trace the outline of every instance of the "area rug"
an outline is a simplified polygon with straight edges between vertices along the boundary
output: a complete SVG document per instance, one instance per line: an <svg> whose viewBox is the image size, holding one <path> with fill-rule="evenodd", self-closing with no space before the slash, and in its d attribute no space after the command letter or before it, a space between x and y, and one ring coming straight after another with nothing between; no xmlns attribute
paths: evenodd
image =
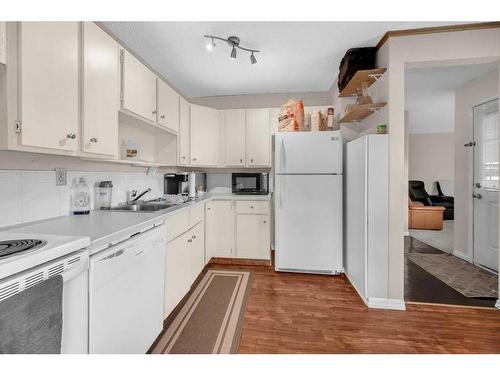
<svg viewBox="0 0 500 375"><path fill-rule="evenodd" d="M416 264L451 287L467 297L478 297L497 298L498 294L498 276L482 269L470 263L450 254L433 254L411 253L406 255L408 259Z"/></svg>
<svg viewBox="0 0 500 375"><path fill-rule="evenodd" d="M246 304L251 282L251 271L209 269L197 286L154 349L152 354L225 354L236 353L238 346Z"/></svg>

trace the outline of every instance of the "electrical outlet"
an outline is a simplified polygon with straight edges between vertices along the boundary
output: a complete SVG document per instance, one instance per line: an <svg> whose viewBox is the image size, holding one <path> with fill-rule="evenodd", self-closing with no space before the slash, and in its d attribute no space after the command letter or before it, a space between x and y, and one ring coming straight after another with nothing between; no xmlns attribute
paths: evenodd
<svg viewBox="0 0 500 375"><path fill-rule="evenodd" d="M56 182L56 186L65 186L67 183L66 169L62 168L55 168Z"/></svg>

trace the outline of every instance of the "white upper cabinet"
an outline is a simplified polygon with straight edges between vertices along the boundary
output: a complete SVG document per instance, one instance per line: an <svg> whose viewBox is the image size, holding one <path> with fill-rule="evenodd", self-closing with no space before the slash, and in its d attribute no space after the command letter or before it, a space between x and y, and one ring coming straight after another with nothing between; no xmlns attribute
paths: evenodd
<svg viewBox="0 0 500 375"><path fill-rule="evenodd" d="M115 156L117 152L119 97L119 45L108 35L92 22L83 22L83 69L82 148L83 152Z"/></svg>
<svg viewBox="0 0 500 375"><path fill-rule="evenodd" d="M218 162L219 128L219 112L212 108L191 104L190 109L190 153L191 157L190 164L194 166L217 166Z"/></svg>
<svg viewBox="0 0 500 375"><path fill-rule="evenodd" d="M190 105L185 99L181 97L179 105L179 129L178 140L179 156L178 161L180 165L190 165L190 151L189 153L190 145Z"/></svg>
<svg viewBox="0 0 500 375"><path fill-rule="evenodd" d="M78 148L79 102L79 22L21 22L20 27L20 102L22 127L21 138L22 145L48 148L76 152Z"/></svg>
<svg viewBox="0 0 500 375"><path fill-rule="evenodd" d="M246 164L251 167L253 166L268 167L271 163L271 147L270 120L269 109L248 109L246 112Z"/></svg>
<svg viewBox="0 0 500 375"><path fill-rule="evenodd" d="M122 60L122 104L124 109L153 122L156 122L156 76L150 70L131 54L127 50L122 50L123 57Z"/></svg>
<svg viewBox="0 0 500 375"><path fill-rule="evenodd" d="M166 83L159 79L157 79L157 98L158 102L157 111L157 120L158 124L176 133L179 131L179 94L166 84Z"/></svg>
<svg viewBox="0 0 500 375"><path fill-rule="evenodd" d="M245 110L236 109L238 110L228 110L224 111L225 132L226 138L226 166L245 166L245 127L246 117Z"/></svg>

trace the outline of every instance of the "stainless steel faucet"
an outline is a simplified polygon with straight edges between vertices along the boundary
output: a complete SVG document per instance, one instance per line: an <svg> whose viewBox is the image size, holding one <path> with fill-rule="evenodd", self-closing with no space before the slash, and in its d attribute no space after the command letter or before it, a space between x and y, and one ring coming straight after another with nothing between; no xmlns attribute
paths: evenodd
<svg viewBox="0 0 500 375"><path fill-rule="evenodd" d="M142 197L146 194L152 191L152 190L150 187L139 194L137 194L137 190L132 190L131 193L132 193L131 196L132 199L130 201L131 203L136 202Z"/></svg>

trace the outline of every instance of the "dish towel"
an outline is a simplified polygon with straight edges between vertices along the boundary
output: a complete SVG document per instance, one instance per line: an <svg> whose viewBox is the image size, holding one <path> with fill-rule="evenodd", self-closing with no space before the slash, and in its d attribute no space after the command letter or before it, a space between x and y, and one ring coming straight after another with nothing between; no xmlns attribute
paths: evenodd
<svg viewBox="0 0 500 375"><path fill-rule="evenodd" d="M9 354L56 354L61 352L62 328L62 313L63 279L60 275L42 282L0 302L0 353Z"/></svg>

